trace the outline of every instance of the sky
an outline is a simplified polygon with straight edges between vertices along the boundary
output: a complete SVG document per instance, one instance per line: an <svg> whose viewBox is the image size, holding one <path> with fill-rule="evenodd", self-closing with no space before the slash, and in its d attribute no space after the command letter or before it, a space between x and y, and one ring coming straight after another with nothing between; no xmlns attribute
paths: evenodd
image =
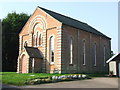
<svg viewBox="0 0 120 90"><path fill-rule="evenodd" d="M111 49L115 54L118 53L118 2L31 2L24 2L20 1L22 2L1 2L0 5L0 19L2 19L6 17L8 13L11 13L15 11L18 13L22 13L23 12L28 14L29 15L33 13L37 6L39 6L56 12L73 18L86 23L93 27L104 34L111 38Z"/></svg>

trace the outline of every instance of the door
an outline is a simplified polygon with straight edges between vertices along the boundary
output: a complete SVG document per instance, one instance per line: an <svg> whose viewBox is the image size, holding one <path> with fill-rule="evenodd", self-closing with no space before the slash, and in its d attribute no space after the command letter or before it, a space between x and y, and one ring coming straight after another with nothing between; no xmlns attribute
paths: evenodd
<svg viewBox="0 0 120 90"><path fill-rule="evenodd" d="M22 73L27 73L27 59L25 55L23 55L22 58Z"/></svg>
<svg viewBox="0 0 120 90"><path fill-rule="evenodd" d="M119 62L118 66L119 78L120 76L120 64Z"/></svg>

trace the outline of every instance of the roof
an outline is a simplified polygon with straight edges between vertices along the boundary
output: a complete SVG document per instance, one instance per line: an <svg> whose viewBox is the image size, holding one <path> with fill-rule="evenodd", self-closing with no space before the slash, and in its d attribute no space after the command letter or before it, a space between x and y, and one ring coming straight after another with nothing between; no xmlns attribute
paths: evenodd
<svg viewBox="0 0 120 90"><path fill-rule="evenodd" d="M115 61L120 60L120 53L119 53L117 54L116 54L106 61L106 63L109 63L111 61Z"/></svg>
<svg viewBox="0 0 120 90"><path fill-rule="evenodd" d="M94 28L89 25L88 24L77 20L69 17L67 16L62 15L60 14L46 9L38 6L38 8L42 9L44 11L59 21L66 25L68 25L76 28L81 29L88 32L93 33L97 35L99 35L105 37L109 39L112 39L108 37Z"/></svg>
<svg viewBox="0 0 120 90"><path fill-rule="evenodd" d="M28 54L31 58L43 58L43 57L38 48L30 47L25 47L26 50Z"/></svg>

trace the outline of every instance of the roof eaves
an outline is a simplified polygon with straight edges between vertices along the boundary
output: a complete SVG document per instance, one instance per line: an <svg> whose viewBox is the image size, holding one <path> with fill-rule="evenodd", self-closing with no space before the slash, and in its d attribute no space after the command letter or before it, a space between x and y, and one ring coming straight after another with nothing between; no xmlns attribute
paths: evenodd
<svg viewBox="0 0 120 90"><path fill-rule="evenodd" d="M106 63L108 63L114 59L119 53L116 54L106 61Z"/></svg>
<svg viewBox="0 0 120 90"><path fill-rule="evenodd" d="M96 32L89 31L91 30L87 30L80 28L79 28L75 26L69 24L71 23L67 24L68 23L61 21L63 20L57 20L60 21L62 23L76 28L86 31L99 35L107 38L111 40L112 39L108 37L104 34L92 27L86 23L80 21L67 16L57 13L52 11L38 6L40 8L50 15L56 19L57 19L56 16L50 14L60 15L60 16L69 20L71 20L76 23L78 24L82 23L81 24L85 25L83 28L87 25L86 29L88 27L89 28L91 28L94 29L92 30ZM81 26L82 28L82 25Z"/></svg>

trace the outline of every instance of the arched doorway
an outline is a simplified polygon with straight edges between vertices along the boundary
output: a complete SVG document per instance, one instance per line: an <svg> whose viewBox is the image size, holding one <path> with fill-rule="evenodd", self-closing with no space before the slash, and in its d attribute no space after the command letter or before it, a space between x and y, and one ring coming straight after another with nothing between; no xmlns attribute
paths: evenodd
<svg viewBox="0 0 120 90"><path fill-rule="evenodd" d="M27 73L27 59L25 55L22 55L22 59L21 57L22 61L21 59L22 63L22 73Z"/></svg>

